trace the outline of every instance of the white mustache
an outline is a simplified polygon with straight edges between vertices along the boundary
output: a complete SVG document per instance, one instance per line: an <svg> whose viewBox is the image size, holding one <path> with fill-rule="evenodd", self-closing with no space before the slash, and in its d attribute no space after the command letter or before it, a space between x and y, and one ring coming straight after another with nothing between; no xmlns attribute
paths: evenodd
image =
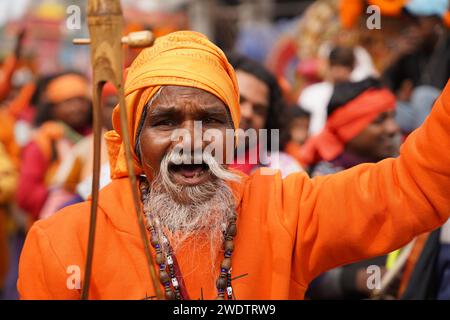
<svg viewBox="0 0 450 320"><path fill-rule="evenodd" d="M228 170L221 165L210 152L194 152L194 154L188 154L179 152L175 149L172 149L164 158L161 164L162 168L164 164L164 169L168 169L168 166L172 164L178 165L183 164L200 164L205 163L208 167L210 172L216 177L223 180L228 181L233 181L237 182L241 180L239 175Z"/></svg>

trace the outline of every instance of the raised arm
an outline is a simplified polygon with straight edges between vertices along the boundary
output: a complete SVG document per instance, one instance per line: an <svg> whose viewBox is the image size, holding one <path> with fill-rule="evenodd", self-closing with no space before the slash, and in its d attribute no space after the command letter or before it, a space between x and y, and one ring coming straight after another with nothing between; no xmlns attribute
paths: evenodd
<svg viewBox="0 0 450 320"><path fill-rule="evenodd" d="M308 283L317 275L336 266L384 254L404 245L416 235L435 228L444 223L450 214L450 81L441 96L436 102L430 115L422 126L410 135L402 147L399 158L387 159L376 164L364 164L337 174L308 179L300 175L292 175L283 181L283 201L286 225L295 237L293 266L296 271L295 280L301 283Z"/></svg>

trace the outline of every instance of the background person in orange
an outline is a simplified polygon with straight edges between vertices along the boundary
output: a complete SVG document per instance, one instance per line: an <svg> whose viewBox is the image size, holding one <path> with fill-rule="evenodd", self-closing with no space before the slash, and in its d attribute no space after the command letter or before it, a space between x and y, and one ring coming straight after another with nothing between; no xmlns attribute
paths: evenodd
<svg viewBox="0 0 450 320"><path fill-rule="evenodd" d="M73 192L76 192L77 196L70 200L66 205L86 200L91 195L92 181L93 159L93 137L93 132L82 139L73 147L69 156L67 156L62 165L73 168L77 168L77 170L72 170L72 175L71 188ZM103 89L102 94L101 117L102 115L102 132L103 134L112 129L112 116L113 110L118 101L117 96L117 91L112 84L106 83ZM101 159L100 189L111 181L110 176L108 153L106 142L102 142L100 151Z"/></svg>
<svg viewBox="0 0 450 320"><path fill-rule="evenodd" d="M442 151L450 149L450 83L445 89L425 123L406 140L398 158L387 159L376 164L364 164L339 173L310 179L305 173L292 174L283 180L276 170L270 175L258 171L249 176L230 171L205 152L202 164L181 164L170 137L175 129L186 129L193 136L194 121L203 121L203 128L214 128L221 132L239 126L239 94L235 74L222 51L198 33L185 31L159 38L153 47L143 50L131 66L127 76L125 91L130 134L135 147L134 164L139 175L143 212L147 220L162 288L167 298L198 299L230 298L245 299L302 299L310 281L319 274L336 266L386 253L404 245L416 235L435 228L445 222L450 212L450 153ZM155 295L147 269L145 256L132 204L130 188L124 158L117 108L112 118L115 130L107 134L113 181L100 192L99 209L92 278L89 295L93 299L141 299ZM22 299L79 299L81 290L67 285L68 267L79 266L83 277L89 220L90 201L64 209L50 218L35 223L28 235L20 261L18 287ZM203 149L206 141L199 141Z"/></svg>
<svg viewBox="0 0 450 320"><path fill-rule="evenodd" d="M81 74L74 72L65 72L57 74L48 77L37 107L34 123L36 129L31 140L23 149L17 198L18 205L35 219L48 213L54 213L72 196L67 193L57 192L63 190L59 186L63 185L62 177L67 177L72 168L63 168L59 165L69 153L74 144L90 133L91 112L90 89L87 79Z"/></svg>

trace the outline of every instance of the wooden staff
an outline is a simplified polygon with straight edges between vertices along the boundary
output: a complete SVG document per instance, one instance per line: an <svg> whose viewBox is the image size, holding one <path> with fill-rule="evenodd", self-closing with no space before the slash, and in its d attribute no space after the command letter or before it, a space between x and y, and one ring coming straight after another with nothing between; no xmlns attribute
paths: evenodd
<svg viewBox="0 0 450 320"><path fill-rule="evenodd" d="M93 71L93 101L94 153L92 195L88 243L84 278L81 296L83 300L88 298L92 268L99 190L100 166L101 130L101 97L104 84L108 81L115 86L118 92L121 128L122 128L122 138L125 150L128 173L131 186L134 208L137 215L140 233L143 243L151 280L158 300L163 298L153 262L142 214L134 169L129 136L123 84L123 63L122 44L125 43L132 47L140 47L151 46L153 42L153 35L148 31L137 32L122 38L123 26L123 19L120 0L88 0L88 23L90 39L74 39L73 44L91 44L91 60Z"/></svg>

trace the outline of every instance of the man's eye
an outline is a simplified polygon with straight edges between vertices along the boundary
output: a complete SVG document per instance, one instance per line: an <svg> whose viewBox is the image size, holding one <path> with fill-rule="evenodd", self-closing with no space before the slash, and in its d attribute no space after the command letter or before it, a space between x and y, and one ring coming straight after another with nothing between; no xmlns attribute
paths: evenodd
<svg viewBox="0 0 450 320"><path fill-rule="evenodd" d="M371 123L376 125L381 124L387 119L387 115L383 113L383 114L380 115Z"/></svg>
<svg viewBox="0 0 450 320"><path fill-rule="evenodd" d="M164 120L162 120L154 122L152 126L156 127L161 126L172 126L176 125L175 121L174 120L166 119Z"/></svg>
<svg viewBox="0 0 450 320"><path fill-rule="evenodd" d="M212 117L208 117L204 119L204 122L207 123L222 123L222 121L216 118Z"/></svg>
<svg viewBox="0 0 450 320"><path fill-rule="evenodd" d="M255 113L262 116L266 116L266 115L268 111L268 107L261 105L257 104L259 105L254 105L253 109Z"/></svg>

